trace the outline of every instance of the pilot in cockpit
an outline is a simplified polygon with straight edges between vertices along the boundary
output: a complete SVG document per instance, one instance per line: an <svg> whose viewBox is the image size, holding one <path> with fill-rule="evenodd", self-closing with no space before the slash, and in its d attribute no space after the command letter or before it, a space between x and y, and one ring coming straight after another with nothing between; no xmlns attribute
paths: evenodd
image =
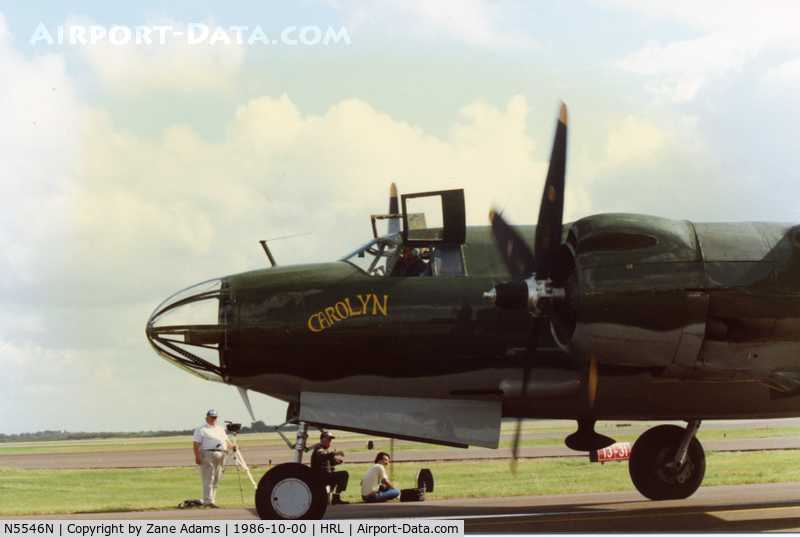
<svg viewBox="0 0 800 537"><path fill-rule="evenodd" d="M394 266L392 270L391 276L396 277L411 277L428 275L429 264L423 259L419 250L415 248L407 247L402 248L401 254Z"/></svg>

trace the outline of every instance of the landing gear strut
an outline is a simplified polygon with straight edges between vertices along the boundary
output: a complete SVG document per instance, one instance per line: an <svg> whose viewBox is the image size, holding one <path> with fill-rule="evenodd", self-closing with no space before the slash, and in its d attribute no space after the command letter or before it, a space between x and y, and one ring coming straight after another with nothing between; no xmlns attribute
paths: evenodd
<svg viewBox="0 0 800 537"><path fill-rule="evenodd" d="M295 462L302 465L302 461L303 453L306 451L306 447L308 435L308 425L304 422L299 422L297 431L296 435L296 439L294 447L295 455Z"/></svg>
<svg viewBox="0 0 800 537"><path fill-rule="evenodd" d="M325 512L328 504L327 494L324 485L318 481L315 474L309 467L302 464L302 456L306 449L307 433L308 425L304 422L299 422L294 449L296 462L277 465L266 473L259 482L255 497L255 505L261 519L321 519Z"/></svg>
<svg viewBox="0 0 800 537"><path fill-rule="evenodd" d="M648 498L654 500L681 499L689 497L699 488L705 473L705 456L703 448L695 436L700 424L700 420L690 420L685 429L674 425L662 425L650 429L640 436L632 448L629 464L629 472L633 482L639 492Z"/></svg>

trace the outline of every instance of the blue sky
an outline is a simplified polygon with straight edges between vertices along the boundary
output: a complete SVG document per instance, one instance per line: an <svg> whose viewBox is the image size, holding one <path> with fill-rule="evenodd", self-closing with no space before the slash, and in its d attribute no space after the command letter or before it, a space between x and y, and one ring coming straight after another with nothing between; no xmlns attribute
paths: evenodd
<svg viewBox="0 0 800 537"><path fill-rule="evenodd" d="M503 207L514 222L532 222L547 163L551 133L560 99L569 103L571 120L566 216L571 219L606 211L638 212L699 221L761 220L800 221L797 203L800 161L794 142L800 111L800 10L794 2L716 2L604 0L561 2L306 1L297 3L134 3L85 2L67 7L32 2L0 5L0 160L6 168L0 191L4 204L0 223L0 365L6 374L0 380L0 433L60 427L73 430L189 427L208 405L240 420L245 414L234 389L201 382L156 358L143 338L143 325L152 308L170 292L207 278L264 266L258 239L303 232L313 234L273 247L282 263L335 259L369 237L368 215L384 208L389 182L396 181L402 191L465 187L469 224L485 224L489 206ZM178 28L200 23L222 28L257 25L273 35L290 26L345 27L351 43L330 46L188 45L180 40L157 46L122 45L31 46L29 39L38 25L154 25L166 21ZM283 407L264 397L254 400L260 419L280 420Z"/></svg>

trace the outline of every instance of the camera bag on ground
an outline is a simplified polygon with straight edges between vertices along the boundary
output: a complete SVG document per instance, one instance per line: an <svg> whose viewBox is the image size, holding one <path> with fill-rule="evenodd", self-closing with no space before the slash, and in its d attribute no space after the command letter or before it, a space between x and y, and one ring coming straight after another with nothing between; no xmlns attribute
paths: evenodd
<svg viewBox="0 0 800 537"><path fill-rule="evenodd" d="M430 469L424 468L419 471L417 475L417 487L427 492L434 492L434 479L432 473Z"/></svg>
<svg viewBox="0 0 800 537"><path fill-rule="evenodd" d="M410 488L408 489L402 489L400 495L400 502L407 502L424 501L425 490L416 488Z"/></svg>
<svg viewBox="0 0 800 537"><path fill-rule="evenodd" d="M401 489L400 500L402 502L407 502L424 501L425 497L425 492L433 492L434 486L434 482L432 472L428 469L421 469L417 475L417 488Z"/></svg>

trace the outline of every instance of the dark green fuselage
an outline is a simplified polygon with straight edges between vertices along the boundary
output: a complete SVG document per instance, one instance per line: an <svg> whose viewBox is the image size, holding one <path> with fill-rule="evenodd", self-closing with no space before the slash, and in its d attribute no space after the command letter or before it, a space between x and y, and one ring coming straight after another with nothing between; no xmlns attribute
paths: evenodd
<svg viewBox="0 0 800 537"><path fill-rule="evenodd" d="M462 251L465 274L416 277L371 276L345 261L259 270L225 277L225 314L219 316L226 335L219 356L224 381L295 402L302 391L429 398L496 399L503 401L503 415L547 418L656 419L778 417L800 415L800 233L790 225L757 223L700 224L636 215L610 214L590 217L565 226L565 239L573 254L574 271L569 298L575 314L564 352L545 329L536 335L538 351L529 352L531 320L527 310L503 311L483 300L482 293L508 277L488 228L470 227ZM596 399L590 405L587 363L593 355L599 365ZM533 241L534 227L519 227L526 240ZM522 390L524 368L531 368L527 386Z"/></svg>

